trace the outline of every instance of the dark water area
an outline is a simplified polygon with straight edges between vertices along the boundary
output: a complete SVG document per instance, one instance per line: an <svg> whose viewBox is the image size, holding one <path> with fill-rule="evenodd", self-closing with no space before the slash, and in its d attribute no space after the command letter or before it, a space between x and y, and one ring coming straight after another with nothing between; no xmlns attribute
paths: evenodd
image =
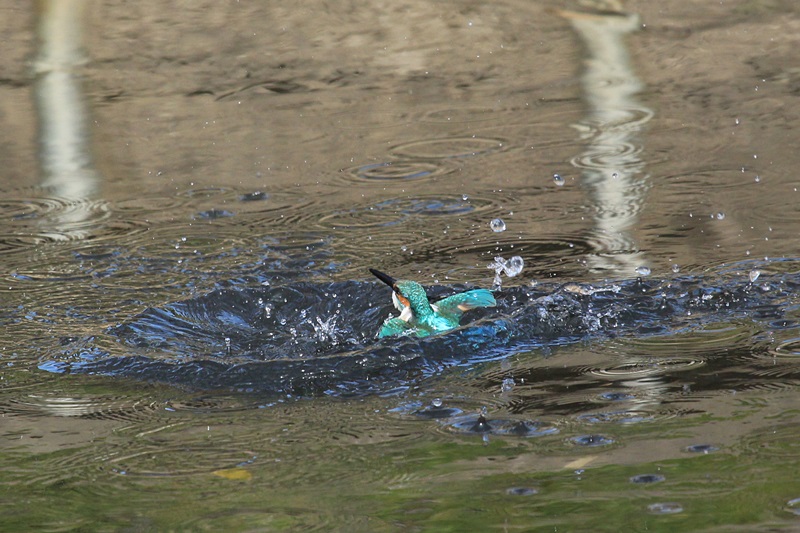
<svg viewBox="0 0 800 533"><path fill-rule="evenodd" d="M323 284L292 282L273 288L247 289L221 289L196 298L149 309L127 321L89 337L59 338L58 349L39 368L60 373L84 373L126 376L205 389L221 389L294 396L379 394L424 386L424 378L435 376L454 366L471 368L518 353L620 336L635 336L640 339L670 337L681 331L692 332L719 323L744 320L761 329L795 327L794 321L784 318L797 309L793 296L800 278L794 276L762 277L759 270L750 270L745 280L730 280L728 286L709 286L711 272L702 280L678 278L668 282L633 281L600 287L572 284L527 289L519 287L495 291L498 307L469 312L469 323L445 335L421 339L414 337L376 339L376 325L392 312L390 306L374 304L385 299L386 287L376 283L342 282ZM652 363L678 367L712 362L672 356L667 360L654 359ZM429 291L433 301L466 287L438 287ZM623 366L616 370L623 374L640 370ZM703 388L715 388L712 379ZM706 373L697 371L695 380Z"/></svg>
<svg viewBox="0 0 800 533"><path fill-rule="evenodd" d="M800 128L800 11L793 1L653 2L308 2L301 5L195 2L165 10L162 3L62 0L0 7L4 54L0 61L0 302L0 530L80 531L251 530L795 531L800 513L798 388L800 377L798 135ZM492 289L498 306L469 311L455 330L425 338L376 336L393 309L389 288L369 275L370 267L422 284L433 301L470 288Z"/></svg>

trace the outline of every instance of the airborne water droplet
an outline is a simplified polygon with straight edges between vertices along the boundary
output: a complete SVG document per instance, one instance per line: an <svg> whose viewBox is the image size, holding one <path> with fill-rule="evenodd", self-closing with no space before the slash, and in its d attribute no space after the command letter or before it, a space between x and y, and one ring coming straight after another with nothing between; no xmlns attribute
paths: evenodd
<svg viewBox="0 0 800 533"><path fill-rule="evenodd" d="M636 273L642 276L649 276L651 273L651 269L645 266L640 266L635 269Z"/></svg>
<svg viewBox="0 0 800 533"><path fill-rule="evenodd" d="M506 225L504 221L500 218L495 218L490 222L490 226L492 230L496 233L502 232L506 230Z"/></svg>
<svg viewBox="0 0 800 533"><path fill-rule="evenodd" d="M753 283L760 277L761 273L759 270L751 270L749 274L749 279L751 283Z"/></svg>
<svg viewBox="0 0 800 533"><path fill-rule="evenodd" d="M725 217L725 213L723 212L719 212L716 214L716 218L719 220L723 220Z"/></svg>
<svg viewBox="0 0 800 533"><path fill-rule="evenodd" d="M507 276L509 277L513 277L519 274L522 270L524 266L524 260L519 256L512 256L506 264L504 269Z"/></svg>
<svg viewBox="0 0 800 533"><path fill-rule="evenodd" d="M671 268L674 273L679 273L681 269L681 267L677 264L673 264Z"/></svg>
<svg viewBox="0 0 800 533"><path fill-rule="evenodd" d="M553 177L554 184L560 187L564 185L565 183L565 179L558 174L554 174Z"/></svg>

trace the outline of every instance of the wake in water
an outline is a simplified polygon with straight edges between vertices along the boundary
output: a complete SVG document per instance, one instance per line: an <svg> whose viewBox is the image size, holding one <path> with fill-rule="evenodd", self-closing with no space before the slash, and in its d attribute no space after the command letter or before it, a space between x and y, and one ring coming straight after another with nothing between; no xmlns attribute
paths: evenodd
<svg viewBox="0 0 800 533"><path fill-rule="evenodd" d="M62 349L39 366L53 372L101 373L203 388L227 388L281 395L346 395L382 392L414 384L449 367L473 365L548 346L611 336L647 336L668 335L737 317L770 322L798 304L795 295L800 277L788 274L760 277L752 281L745 275L734 280L719 278L714 286L702 279L687 277L661 281L640 279L596 287L574 284L557 286L515 287L496 291L497 308L471 310L466 322L451 332L421 339L409 337L375 338L382 321L393 311L384 286L373 282L346 282L326 283L290 282L278 287L215 291L200 297L150 309L91 338L65 340ZM428 295L434 300L469 288L464 286L448 287L428 287Z"/></svg>

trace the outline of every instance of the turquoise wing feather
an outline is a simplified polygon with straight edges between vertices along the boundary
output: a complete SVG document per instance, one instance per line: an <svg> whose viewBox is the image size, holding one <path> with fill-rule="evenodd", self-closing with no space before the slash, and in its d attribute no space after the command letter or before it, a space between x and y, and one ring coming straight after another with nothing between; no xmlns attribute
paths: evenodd
<svg viewBox="0 0 800 533"><path fill-rule="evenodd" d="M489 290L483 289L477 289L450 296L439 301L434 304L439 313L456 317L460 317L466 311L476 308L496 306L496 301L493 295Z"/></svg>
<svg viewBox="0 0 800 533"><path fill-rule="evenodd" d="M397 317L386 319L377 335L380 338L399 335L406 333L408 330L414 328L409 323Z"/></svg>

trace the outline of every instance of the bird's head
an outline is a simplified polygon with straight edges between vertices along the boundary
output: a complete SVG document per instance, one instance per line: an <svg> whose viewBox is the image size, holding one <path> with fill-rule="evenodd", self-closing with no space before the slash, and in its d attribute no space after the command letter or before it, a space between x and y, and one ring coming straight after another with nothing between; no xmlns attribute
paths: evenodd
<svg viewBox="0 0 800 533"><path fill-rule="evenodd" d="M425 316L433 311L428 300L427 295L422 285L414 281L404 280L396 280L390 276L374 269L370 269L370 272L380 280L391 287L393 291L393 301L395 305L401 312L401 318L408 321L414 316ZM409 316L407 312L413 314Z"/></svg>

